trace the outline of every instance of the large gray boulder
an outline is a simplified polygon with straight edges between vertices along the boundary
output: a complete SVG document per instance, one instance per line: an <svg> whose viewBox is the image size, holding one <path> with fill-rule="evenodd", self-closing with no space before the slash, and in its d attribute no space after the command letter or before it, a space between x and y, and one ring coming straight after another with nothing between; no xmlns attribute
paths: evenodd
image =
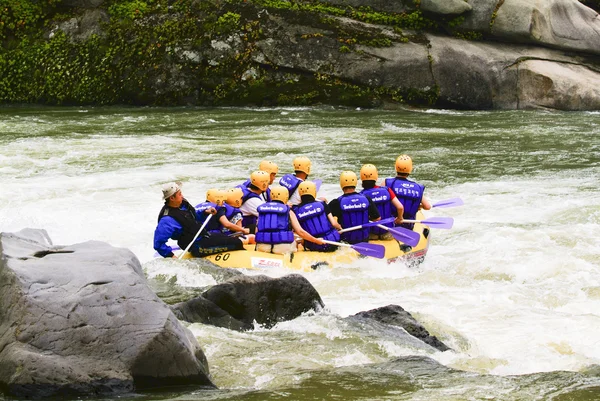
<svg viewBox="0 0 600 401"><path fill-rule="evenodd" d="M472 7L472 11L464 14L464 21L457 29L461 31L474 31L484 33L506 42L534 44L563 50L578 51L594 54L600 54L600 19L597 12L575 0L468 0L468 4Z"/></svg>
<svg viewBox="0 0 600 401"><path fill-rule="evenodd" d="M513 41L543 45L565 50L572 50L600 54L600 19L595 11L583 5L577 0L506 0L498 10L496 18L492 27L492 34Z"/></svg>
<svg viewBox="0 0 600 401"><path fill-rule="evenodd" d="M420 10L427 12L437 14L444 16L453 16L462 14L472 10L471 6L463 0L420 0Z"/></svg>
<svg viewBox="0 0 600 401"><path fill-rule="evenodd" d="M138 260L132 252L100 242L92 241L65 247L54 246L44 230L24 230L17 233L0 233L0 385L10 396L27 397L120 393L148 387L188 384L214 387L209 377L208 365L202 350L190 331L183 327L170 310L148 287Z"/></svg>
<svg viewBox="0 0 600 401"><path fill-rule="evenodd" d="M269 328L278 322L291 320L306 312L321 309L324 305L319 294L306 278L297 274L293 274L280 278L271 278L263 275L257 276L239 276L221 284L216 285L207 290L202 296L173 306L174 311L183 320L208 324L235 330L252 330L254 322Z"/></svg>
<svg viewBox="0 0 600 401"><path fill-rule="evenodd" d="M595 65L584 58L569 56L560 51L530 46L495 43L471 42L434 35L426 35L429 41L433 75L439 90L439 104L450 108L497 109L526 109L545 108L565 110L598 110L597 83L600 79L600 73Z"/></svg>
<svg viewBox="0 0 600 401"><path fill-rule="evenodd" d="M358 313L349 317L348 319L355 320L373 320L384 324L403 328L409 334L419 339L429 345L441 351L449 350L450 348L447 346L436 337L431 335L411 314L398 305L389 305L384 307Z"/></svg>

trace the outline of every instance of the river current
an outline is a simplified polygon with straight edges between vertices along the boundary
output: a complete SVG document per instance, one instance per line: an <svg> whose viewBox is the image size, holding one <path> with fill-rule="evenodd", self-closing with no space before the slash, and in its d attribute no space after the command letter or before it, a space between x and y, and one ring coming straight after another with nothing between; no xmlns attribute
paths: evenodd
<svg viewBox="0 0 600 401"><path fill-rule="evenodd" d="M205 287L220 281L198 262L154 259L152 237L161 203L161 183L182 180L184 196L194 204L202 201L209 187L229 188L246 179L263 158L276 162L282 173L292 172L291 160L299 154L311 157L314 177L324 180L319 195L332 199L341 193L337 180L342 169L358 171L364 162L377 165L381 179L394 174L394 159L405 152L414 158L413 179L426 184L426 196L433 201L461 196L465 206L428 211L426 216L451 216L456 220L453 230L434 230L426 260L418 267L367 259L349 265L303 273L323 297L326 309L265 329L242 333L196 324L189 326L206 352L217 391L180 390L168 393L135 395L131 399L235 400L600 400L600 113L535 111L477 112L433 110L372 110L321 108L235 109L149 108L5 108L0 111L0 232L14 232L27 227L46 229L55 244L70 244L97 239L135 252L150 280L175 282L182 287ZM343 319L355 313L396 303L414 315L429 331L453 349L442 353L377 325L359 325ZM291 272L272 269L260 273L277 278Z"/></svg>

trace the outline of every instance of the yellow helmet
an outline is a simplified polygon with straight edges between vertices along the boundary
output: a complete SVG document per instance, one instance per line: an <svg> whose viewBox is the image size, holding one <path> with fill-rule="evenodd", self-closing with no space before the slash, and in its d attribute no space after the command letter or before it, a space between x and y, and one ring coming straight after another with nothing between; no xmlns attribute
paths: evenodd
<svg viewBox="0 0 600 401"><path fill-rule="evenodd" d="M351 171L343 171L340 176L340 185L342 189L346 187L356 187L357 185L357 177L355 173Z"/></svg>
<svg viewBox="0 0 600 401"><path fill-rule="evenodd" d="M302 156L298 156L300 157L296 157L293 161L294 171L299 171L303 172L308 175L310 174L311 168L311 161L307 158L309 157Z"/></svg>
<svg viewBox="0 0 600 401"><path fill-rule="evenodd" d="M272 162L267 160L264 160L260 162L259 166L259 170L268 172L270 174L277 174L278 172L278 165Z"/></svg>
<svg viewBox="0 0 600 401"><path fill-rule="evenodd" d="M264 171L255 171L250 175L251 184L258 188L262 191L265 191L268 187L270 180L270 174Z"/></svg>
<svg viewBox="0 0 600 401"><path fill-rule="evenodd" d="M409 174L412 172L413 164L411 157L407 155L400 155L396 160L395 164L396 172L398 173Z"/></svg>
<svg viewBox="0 0 600 401"><path fill-rule="evenodd" d="M376 181L378 178L378 172L376 166L372 164L366 164L361 167L360 174L360 176L362 181L372 180Z"/></svg>
<svg viewBox="0 0 600 401"><path fill-rule="evenodd" d="M316 194L317 192L315 183L310 181L303 181L298 187L298 192L300 196L307 195L311 195L315 198L316 198Z"/></svg>
<svg viewBox="0 0 600 401"><path fill-rule="evenodd" d="M226 201L230 206L238 208L242 205L243 192L241 188L232 188L226 191L227 197Z"/></svg>
<svg viewBox="0 0 600 401"><path fill-rule="evenodd" d="M207 191L206 196L206 200L212 203L214 203L220 206L226 201L227 195L225 192L219 189L212 188Z"/></svg>
<svg viewBox="0 0 600 401"><path fill-rule="evenodd" d="M271 189L271 200L274 201L280 201L283 203L287 203L287 202L289 198L289 194L288 189L282 186L276 186L272 188Z"/></svg>

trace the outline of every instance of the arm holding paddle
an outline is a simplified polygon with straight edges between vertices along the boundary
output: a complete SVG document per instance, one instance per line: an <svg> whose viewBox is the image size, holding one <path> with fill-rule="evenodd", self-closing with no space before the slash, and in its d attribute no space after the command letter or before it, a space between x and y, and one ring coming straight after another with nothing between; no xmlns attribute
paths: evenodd
<svg viewBox="0 0 600 401"><path fill-rule="evenodd" d="M315 237L302 228L299 222L295 213L290 210L289 214L290 218L290 222L293 229L295 233L303 239L307 241L315 243L319 245L323 245L325 243L324 240Z"/></svg>
<svg viewBox="0 0 600 401"><path fill-rule="evenodd" d="M402 223L403 221L404 208L401 202L395 197L393 197L391 203L392 201L392 205L396 208L397 212L397 217L395 218L394 223L398 225Z"/></svg>

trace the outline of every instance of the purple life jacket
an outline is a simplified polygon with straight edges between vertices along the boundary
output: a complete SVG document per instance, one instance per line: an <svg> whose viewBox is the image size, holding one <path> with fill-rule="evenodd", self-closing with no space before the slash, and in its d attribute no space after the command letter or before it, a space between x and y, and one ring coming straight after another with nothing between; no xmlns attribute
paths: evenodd
<svg viewBox="0 0 600 401"><path fill-rule="evenodd" d="M369 201L365 196L358 193L352 193L352 194L340 196L339 199L342 216L342 220L340 223L343 228L347 228L365 224L369 222L369 217L368 213L369 205ZM367 241L369 236L369 227L342 233L341 239L351 244L355 244L360 242Z"/></svg>
<svg viewBox="0 0 600 401"><path fill-rule="evenodd" d="M251 183L251 181L250 180L246 180L246 181L236 186L236 188L240 188L245 194L245 191L249 191L249 187ZM269 188L267 188L264 194L265 194L264 200L265 198L266 202L271 202L271 189Z"/></svg>
<svg viewBox="0 0 600 401"><path fill-rule="evenodd" d="M398 199L402 204L404 208L403 219L415 219L421 203L425 187L422 185L408 179L399 177L391 177L386 179L385 182L386 186L392 189L396 195ZM410 223L404 223L399 226L411 229L413 229L414 224Z"/></svg>
<svg viewBox="0 0 600 401"><path fill-rule="evenodd" d="M391 196L387 187L380 187L378 188L365 189L361 193L371 200L377 208L380 214L382 220L393 216L395 214L393 212L395 209L392 204L392 200ZM385 234L387 231L381 228L377 227L371 227L370 232L378 235ZM383 224L388 227L394 227L394 223Z"/></svg>
<svg viewBox="0 0 600 401"><path fill-rule="evenodd" d="M296 190L298 187L303 181L292 174L286 174L280 179L279 184L284 187L288 189L289 194L289 198L291 198L293 194Z"/></svg>
<svg viewBox="0 0 600 401"><path fill-rule="evenodd" d="M201 213L202 218L201 221L203 223L208 215L203 212L211 207L215 208L217 210L221 209L216 204L208 201L195 205L196 212ZM213 233L217 232L221 232L222 227L219 221L215 218L211 218L206 228L208 232Z"/></svg>
<svg viewBox="0 0 600 401"><path fill-rule="evenodd" d="M243 193L242 200L242 204L246 202L248 200L252 198L257 198L261 200L264 200L261 196L249 190L248 187L239 187L241 188ZM247 227L252 225L256 225L257 217L258 216L250 215L243 215L242 218L242 223L243 227Z"/></svg>
<svg viewBox="0 0 600 401"><path fill-rule="evenodd" d="M325 213L325 204L321 201L315 201L307 204L294 206L293 209L302 228L315 237L331 241L339 242L340 238L340 235L331 224ZM305 240L304 245L306 249L314 251L321 251L332 246L328 244L320 245Z"/></svg>
<svg viewBox="0 0 600 401"><path fill-rule="evenodd" d="M289 215L290 207L280 202L268 202L259 206L257 209L259 213L258 225L255 239L257 243L275 244L286 243L293 243L294 237L290 224Z"/></svg>

